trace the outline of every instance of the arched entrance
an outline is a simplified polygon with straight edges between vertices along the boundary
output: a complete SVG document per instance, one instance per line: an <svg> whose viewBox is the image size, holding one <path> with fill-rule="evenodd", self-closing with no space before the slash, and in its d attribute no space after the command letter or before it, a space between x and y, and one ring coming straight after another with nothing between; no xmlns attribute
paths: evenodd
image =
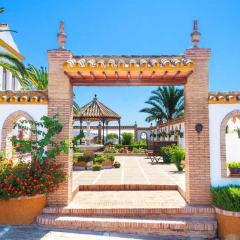
<svg viewBox="0 0 240 240"><path fill-rule="evenodd" d="M171 85L184 85L185 101L185 138L186 160L186 199L189 204L210 204L210 167L209 144L208 90L208 64L210 57L210 50L206 48L198 48L196 35L199 36L196 25L192 37L194 47L185 51L183 55L167 56L99 56L95 57L89 56L79 57L75 56L68 50L63 49L66 41L66 36L61 25L60 33L58 35L58 40L61 48L57 50L52 50L48 52L49 69L49 88L48 93L49 98L48 113L50 117L59 112L60 119L65 127L59 136L60 140L64 138L70 141L72 137L72 108L73 86L148 86ZM68 176L68 180L62 184L60 190L49 196L49 204L68 204L72 196L72 152L70 151L68 155L59 157L58 161L64 164ZM200 125L202 126L202 131L197 130Z"/></svg>
<svg viewBox="0 0 240 240"><path fill-rule="evenodd" d="M15 112L14 112L8 116L4 122L2 129L1 138L1 148L5 153L7 158L11 158L12 156L12 143L10 139L13 135L13 130L14 124L18 121L22 119L27 120L33 120L33 118L26 112L20 110Z"/></svg>
<svg viewBox="0 0 240 240"><path fill-rule="evenodd" d="M226 177L228 176L227 167L227 162L232 161L239 161L239 157L237 147L240 141L240 133L236 132L240 130L240 123L239 125L240 119L240 110L234 110L226 115L222 121L220 129L220 138L221 158L221 173L222 177ZM233 156L228 156L231 154ZM236 136L231 136L231 135L235 135ZM237 125L236 127L233 125ZM229 152L229 148L231 148L230 150ZM232 131L235 130L234 132ZM230 139L230 144L229 142Z"/></svg>

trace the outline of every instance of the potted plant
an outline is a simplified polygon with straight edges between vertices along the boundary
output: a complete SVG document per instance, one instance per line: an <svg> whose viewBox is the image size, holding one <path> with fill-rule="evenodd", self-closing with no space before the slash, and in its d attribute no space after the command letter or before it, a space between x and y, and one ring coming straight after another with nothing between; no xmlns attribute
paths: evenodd
<svg viewBox="0 0 240 240"><path fill-rule="evenodd" d="M235 177L240 177L240 162L234 161L227 163L228 168L230 172L230 176Z"/></svg>
<svg viewBox="0 0 240 240"><path fill-rule="evenodd" d="M115 157L111 154L107 154L105 157L105 161L102 162L102 167L106 169L112 168L113 163L115 159Z"/></svg>
<svg viewBox="0 0 240 240"><path fill-rule="evenodd" d="M218 235L219 239L240 239L240 186L236 186L230 185L231 186L216 187L212 187L211 190L212 198L212 202L215 207L216 212L216 216L218 224Z"/></svg>
<svg viewBox="0 0 240 240"><path fill-rule="evenodd" d="M83 156L73 156L73 164L74 170L85 170L87 167L86 158Z"/></svg>
<svg viewBox="0 0 240 240"><path fill-rule="evenodd" d="M185 160L185 153L184 148L174 145L175 146L171 148L171 157L170 155L171 162L175 163L176 167L177 167L178 171L183 171L183 170L185 166L182 162Z"/></svg>
<svg viewBox="0 0 240 240"><path fill-rule="evenodd" d="M68 144L64 141L57 142L52 139L61 132L63 126L59 122L56 115L52 118L43 115L40 122L23 120L17 123L15 127L19 129L31 131L32 134L36 136L35 140L29 139L30 140L18 139L12 139L14 144L20 143L22 147L22 154L27 152L31 154L31 160L24 160L23 154L19 159L13 160L9 159L5 159L0 162L0 224L31 224L39 213L40 214L46 203L46 194L50 193L58 189L59 185L64 181L65 175L62 165L57 163L55 159L62 152L66 153L68 150ZM47 149L50 144L51 148Z"/></svg>

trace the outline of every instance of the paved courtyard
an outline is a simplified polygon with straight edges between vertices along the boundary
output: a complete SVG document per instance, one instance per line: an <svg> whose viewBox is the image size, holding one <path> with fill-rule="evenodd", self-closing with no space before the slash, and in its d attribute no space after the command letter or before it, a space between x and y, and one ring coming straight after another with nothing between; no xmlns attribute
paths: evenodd
<svg viewBox="0 0 240 240"><path fill-rule="evenodd" d="M121 167L118 169L106 169L99 171L94 171L90 170L86 171L73 171L73 190L79 185L105 185L138 184L161 185L179 185L184 191L185 187L185 172L178 172L174 164L165 164L161 163L157 164L152 164L150 160L145 158L144 156L117 156L115 159L121 163Z"/></svg>

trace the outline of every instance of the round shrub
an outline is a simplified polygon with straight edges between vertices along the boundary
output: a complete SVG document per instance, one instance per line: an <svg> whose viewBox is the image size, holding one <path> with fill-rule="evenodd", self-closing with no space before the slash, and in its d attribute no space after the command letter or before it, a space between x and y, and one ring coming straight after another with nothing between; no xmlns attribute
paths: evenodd
<svg viewBox="0 0 240 240"><path fill-rule="evenodd" d="M230 186L218 187L213 187L211 188L212 202L216 207L226 210L236 212L240 212L240 186L228 185Z"/></svg>
<svg viewBox="0 0 240 240"><path fill-rule="evenodd" d="M100 171L102 167L100 164L96 163L92 166L92 170L95 171Z"/></svg>

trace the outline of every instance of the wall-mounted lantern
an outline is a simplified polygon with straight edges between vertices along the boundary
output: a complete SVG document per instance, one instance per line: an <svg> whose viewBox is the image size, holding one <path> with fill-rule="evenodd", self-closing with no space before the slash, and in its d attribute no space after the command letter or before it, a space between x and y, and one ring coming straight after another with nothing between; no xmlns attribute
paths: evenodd
<svg viewBox="0 0 240 240"><path fill-rule="evenodd" d="M195 126L195 129L197 133L201 133L203 129L203 125L201 123L197 123Z"/></svg>

